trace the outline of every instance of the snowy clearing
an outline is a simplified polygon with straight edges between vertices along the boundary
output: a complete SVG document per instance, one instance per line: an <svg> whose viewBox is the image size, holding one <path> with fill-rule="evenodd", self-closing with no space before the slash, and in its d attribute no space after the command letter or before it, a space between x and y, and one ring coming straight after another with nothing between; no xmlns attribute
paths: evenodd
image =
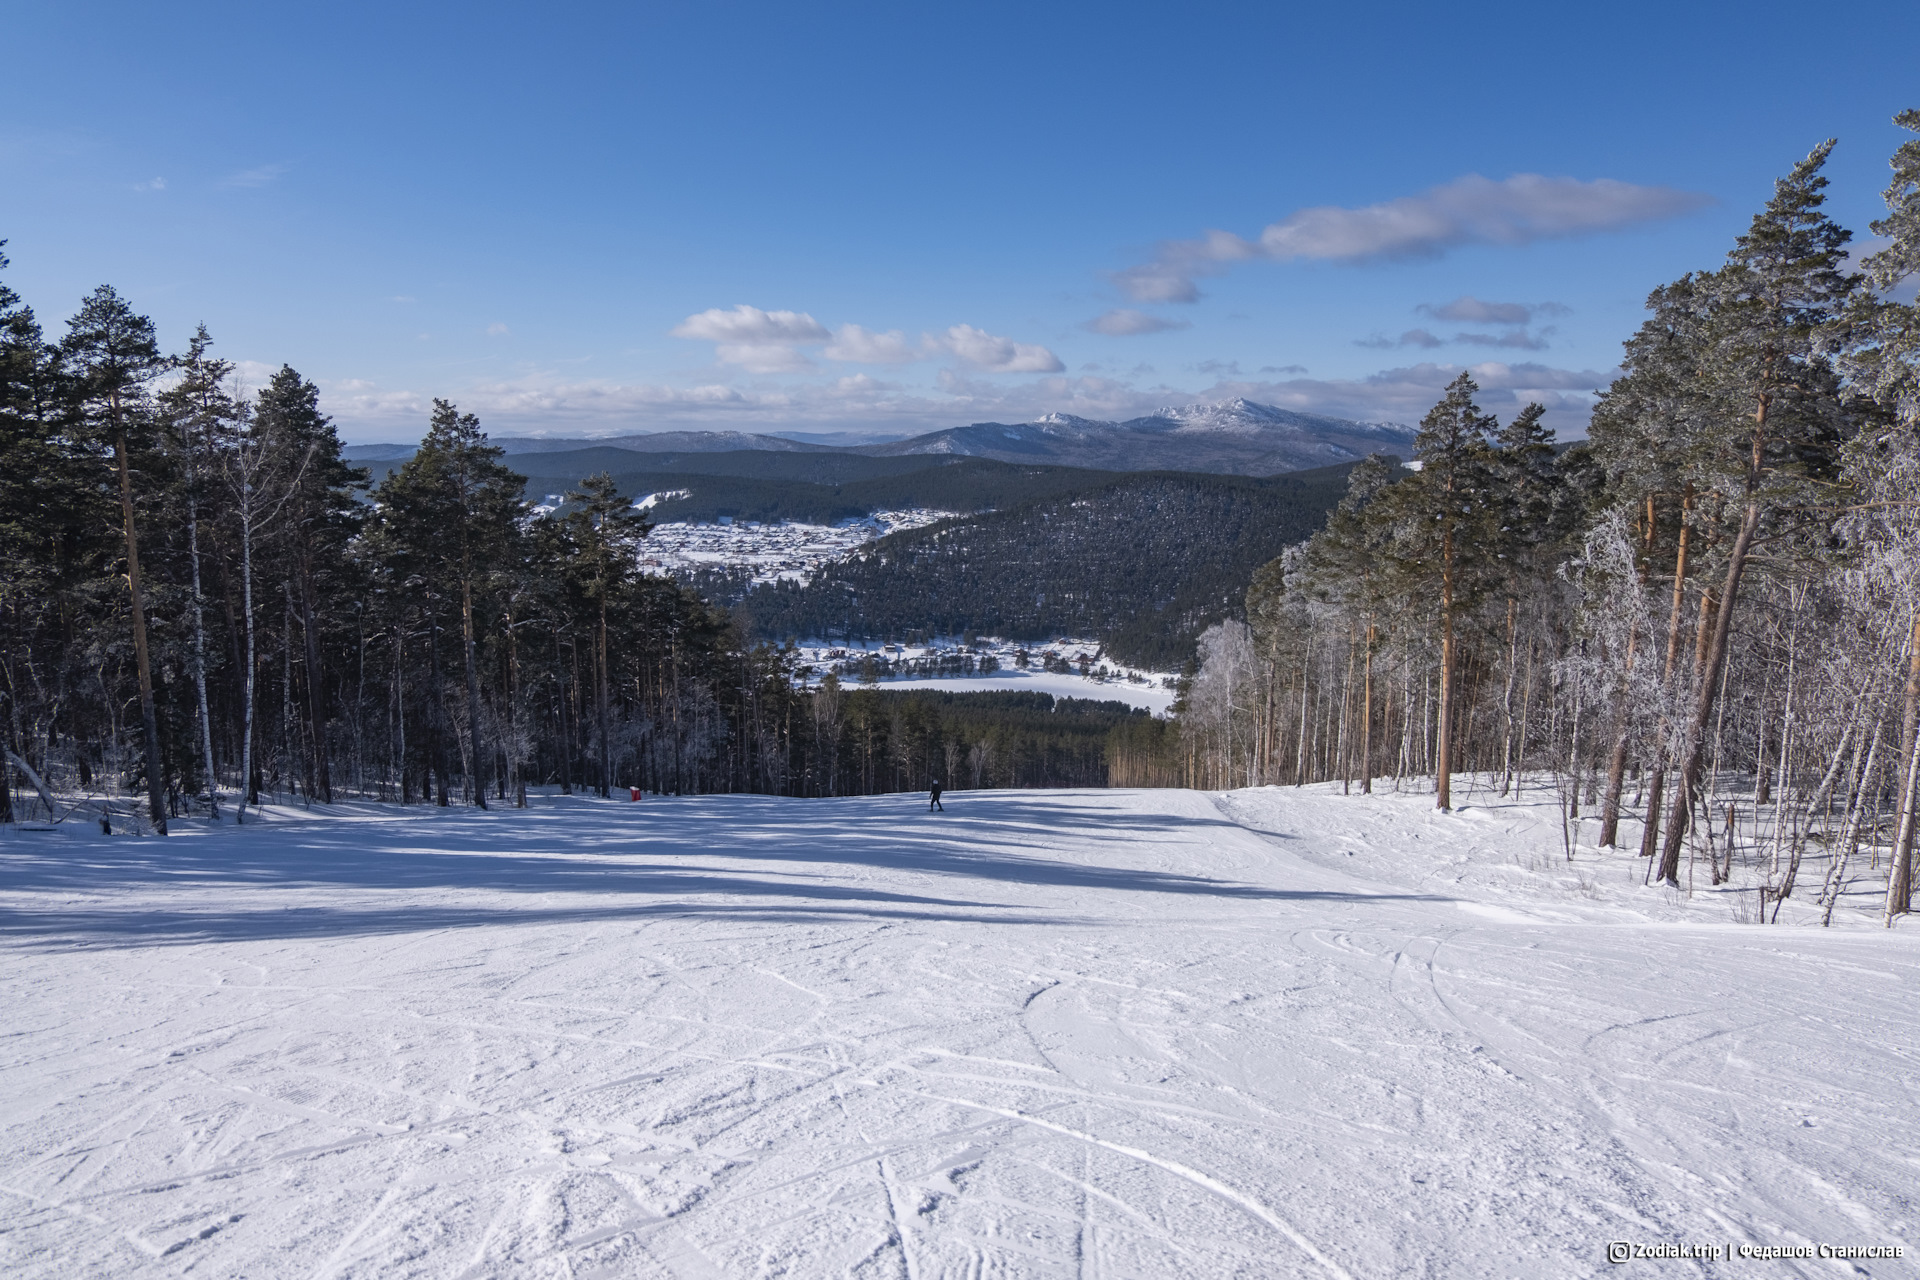
<svg viewBox="0 0 1920 1280"><path fill-rule="evenodd" d="M1551 802L1432 813L1428 796L1345 797L1324 787L1211 794L1179 791L956 792L931 816L923 794L811 801L742 796L615 802L543 796L524 814L353 806L161 839L107 838L80 826L0 835L0 945L5 945L0 1264L24 1276L1233 1276L1906 1275L1910 1261L1605 1262L1607 1242L1913 1247L1916 935L1847 905L1832 928L1738 925L1732 897L1643 889L1637 858L1584 851L1569 869Z"/></svg>
<svg viewBox="0 0 1920 1280"><path fill-rule="evenodd" d="M1062 637L1043 643L1020 643L993 636L945 637L919 644L882 643L852 644L808 639L795 646L796 659L810 678L833 671L847 687L865 685L872 674L879 688L935 690L953 692L1033 692L1098 701L1118 701L1165 716L1176 698L1176 674L1132 667L1107 659L1099 641Z"/></svg>

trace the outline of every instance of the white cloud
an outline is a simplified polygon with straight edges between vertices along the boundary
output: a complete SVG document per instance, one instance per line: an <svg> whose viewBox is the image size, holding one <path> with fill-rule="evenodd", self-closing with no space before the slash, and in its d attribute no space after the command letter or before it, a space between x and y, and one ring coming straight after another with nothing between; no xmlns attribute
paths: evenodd
<svg viewBox="0 0 1920 1280"><path fill-rule="evenodd" d="M221 181L219 185L231 188L256 188L268 185L275 181L289 170L290 166L284 163L270 163L232 174Z"/></svg>
<svg viewBox="0 0 1920 1280"><path fill-rule="evenodd" d="M1111 310L1085 323L1082 327L1094 332L1110 336L1126 336L1146 334L1187 327L1187 322L1168 320L1133 309L1119 308Z"/></svg>
<svg viewBox="0 0 1920 1280"><path fill-rule="evenodd" d="M730 310L716 308L690 316L670 331L674 337L715 342L717 362L753 373L796 372L814 367L799 348L824 344L824 357L841 363L904 364L950 354L974 369L996 372L1057 372L1064 367L1053 353L1041 345L1022 343L961 323L939 334L923 334L917 346L898 330L879 332L849 323L832 332L807 312L767 311L741 303Z"/></svg>
<svg viewBox="0 0 1920 1280"><path fill-rule="evenodd" d="M557 375L432 390L389 390L358 380L322 382L322 406L354 440L409 440L424 432L434 394L446 396L478 416L494 434L600 434L679 429L789 430L831 425L834 430L918 432L976 421L1026 421L1054 411L1100 420L1122 420L1148 414L1167 404L1224 400L1239 396L1287 408L1364 421L1417 422L1465 367L1480 384L1480 406L1507 418L1534 399L1548 406L1548 423L1568 436L1584 433L1593 393L1614 377L1614 371L1565 370L1539 364L1490 361L1474 364L1422 363L1350 379L1286 378L1274 381L1224 376L1204 389L1107 377L1052 375L1010 382L942 368L932 388L915 388L861 374L825 380L742 387L714 383L688 387L569 381ZM271 375L270 367L248 365L242 381L257 385Z"/></svg>
<svg viewBox="0 0 1920 1280"><path fill-rule="evenodd" d="M932 340L967 365L983 371L1007 373L1030 372L1051 373L1063 371L1065 366L1055 354L1042 345L1015 342L962 323L950 327L944 334L934 336Z"/></svg>
<svg viewBox="0 0 1920 1280"><path fill-rule="evenodd" d="M715 342L717 362L735 366L751 373L797 372L814 366L797 348L801 345L826 341L830 335L826 327L805 312L767 311L741 303L731 310L715 308L690 316L670 331L672 336Z"/></svg>
<svg viewBox="0 0 1920 1280"><path fill-rule="evenodd" d="M166 180L162 177L157 176L148 181L134 184L134 189L141 191L158 191L165 190L167 185Z"/></svg>
<svg viewBox="0 0 1920 1280"><path fill-rule="evenodd" d="M1550 325L1534 333L1523 327L1496 334L1471 332L1456 332L1449 338L1443 338L1424 328L1417 328L1403 332L1397 339L1377 335L1356 341L1354 345L1375 349L1389 349L1400 347L1436 348L1450 343L1530 350L1544 350L1550 345L1548 338L1555 330Z"/></svg>
<svg viewBox="0 0 1920 1280"><path fill-rule="evenodd" d="M1156 262L1130 268L1114 274L1113 279L1123 294L1136 301L1147 303L1190 303L1198 301L1201 293L1191 277L1202 272L1199 266L1166 262Z"/></svg>
<svg viewBox="0 0 1920 1280"><path fill-rule="evenodd" d="M1278 261L1302 259L1348 262L1432 257L1469 243L1510 245L1603 232L1680 215L1709 203L1711 197L1672 188L1641 186L1610 179L1587 181L1522 174L1498 181L1470 174L1417 195L1359 208L1324 206L1300 210L1266 227L1255 240L1213 229L1196 239L1162 243L1153 261L1115 273L1115 282L1129 297L1146 302L1191 302L1199 296L1194 277L1217 274L1233 263L1257 258Z"/></svg>
<svg viewBox="0 0 1920 1280"><path fill-rule="evenodd" d="M813 363L792 345L781 343L721 343L715 347L716 360L722 364L736 366L750 373L766 373L797 372L813 368Z"/></svg>
<svg viewBox="0 0 1920 1280"><path fill-rule="evenodd" d="M1412 346L1430 349L1442 345L1445 341L1422 327L1403 332L1397 339L1391 339L1378 335L1356 341L1355 345L1370 348L1383 349Z"/></svg>
<svg viewBox="0 0 1920 1280"><path fill-rule="evenodd" d="M511 333L509 327L503 322L495 322L486 327L485 333L489 336L507 336Z"/></svg>
<svg viewBox="0 0 1920 1280"><path fill-rule="evenodd" d="M671 336L741 346L762 346L770 344L801 344L822 342L830 337L829 331L809 314L792 311L766 311L741 303L731 310L715 308L690 316L670 331Z"/></svg>
<svg viewBox="0 0 1920 1280"><path fill-rule="evenodd" d="M1524 325L1532 319L1533 309L1525 304L1485 301L1466 295L1445 304L1421 304L1416 310L1439 319L1459 323L1486 323Z"/></svg>
<svg viewBox="0 0 1920 1280"><path fill-rule="evenodd" d="M1476 402L1504 419L1536 400L1547 408L1546 423L1564 436L1584 435L1594 392L1604 388L1619 370L1567 370L1535 363L1489 361L1466 365L1431 362L1383 370L1355 380L1294 378L1281 382L1223 381L1207 389L1199 398L1217 401L1238 396L1291 409L1367 421L1417 422L1438 400L1449 382L1464 370L1472 374L1480 389Z"/></svg>
<svg viewBox="0 0 1920 1280"><path fill-rule="evenodd" d="M899 329L877 334L857 324L845 324L835 331L823 354L829 359L847 363L884 364L905 364L925 358L928 353L924 345L913 345Z"/></svg>
<svg viewBox="0 0 1920 1280"><path fill-rule="evenodd" d="M1523 329L1517 329L1498 334L1464 332L1455 334L1452 340L1456 343L1528 350L1543 350L1549 346L1548 335L1554 330L1549 326L1536 334Z"/></svg>

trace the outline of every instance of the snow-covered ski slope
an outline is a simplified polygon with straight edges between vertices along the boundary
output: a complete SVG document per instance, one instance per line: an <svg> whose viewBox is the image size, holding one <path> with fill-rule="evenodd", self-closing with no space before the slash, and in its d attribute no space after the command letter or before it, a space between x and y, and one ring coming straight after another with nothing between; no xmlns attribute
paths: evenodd
<svg viewBox="0 0 1920 1280"><path fill-rule="evenodd" d="M922 795L807 801L738 796L618 803L542 797L524 814L358 808L157 840L21 831L0 839L0 1266L9 1276L1268 1277L1911 1274L1915 1226L1917 937L1845 909L1833 929L1735 923L1729 903L1641 888L1634 858L1565 864L1552 805L1432 813L1430 796L1347 797L1313 788L1210 794L1174 791L956 792L931 816ZM1906 1246L1906 1261L1605 1262L1607 1243Z"/></svg>

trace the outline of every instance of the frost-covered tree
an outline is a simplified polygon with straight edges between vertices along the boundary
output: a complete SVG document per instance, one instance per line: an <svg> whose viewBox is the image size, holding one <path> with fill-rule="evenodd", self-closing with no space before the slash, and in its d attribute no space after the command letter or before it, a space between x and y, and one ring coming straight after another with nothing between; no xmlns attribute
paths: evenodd
<svg viewBox="0 0 1920 1280"><path fill-rule="evenodd" d="M1700 369L1716 403L1698 435L1686 441L1685 471L1724 508L1730 545L1697 665L1693 705L1675 748L1679 775L1662 842L1657 878L1677 885L1681 854L1707 758L1708 741L1745 571L1762 543L1779 544L1805 530L1808 519L1834 506L1838 447L1848 433L1849 419L1838 394L1838 376L1821 342L1821 330L1844 308L1858 280L1844 270L1849 232L1826 216L1823 168L1833 144L1825 142L1776 184L1774 197L1735 244L1727 263L1710 281L1709 343Z"/></svg>

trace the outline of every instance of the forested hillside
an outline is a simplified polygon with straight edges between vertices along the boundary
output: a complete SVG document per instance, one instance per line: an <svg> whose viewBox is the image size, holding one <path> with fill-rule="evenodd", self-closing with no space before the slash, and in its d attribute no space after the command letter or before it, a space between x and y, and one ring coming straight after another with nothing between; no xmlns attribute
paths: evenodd
<svg viewBox="0 0 1920 1280"><path fill-rule="evenodd" d="M891 535L819 574L806 587L784 582L754 589L738 606L756 633L771 638L901 639L917 634L987 633L1024 641L1064 634L1097 636L1120 662L1161 669L1177 667L1191 655L1194 638L1210 624L1235 614L1256 567L1312 533L1344 492L1350 464L1264 479L1179 473L1147 473L1117 477L1084 491Z"/></svg>
<svg viewBox="0 0 1920 1280"><path fill-rule="evenodd" d="M923 455L877 457L846 451L783 452L765 449L642 451L613 444L579 444L569 448L506 453L516 470L534 480L608 472L618 478L642 479L655 475L731 477L828 485L896 476L964 462L955 456ZM361 460L376 480L400 466L413 451L409 448L378 460ZM346 450L351 461L355 451Z"/></svg>
<svg viewBox="0 0 1920 1280"><path fill-rule="evenodd" d="M649 517L659 522L711 522L723 517L749 521L829 524L883 510L925 509L966 513L1008 507L1040 498L1090 489L1113 479L1113 474L1068 467L1015 464L976 458L930 457L870 458L859 455L789 454L637 455L616 449L595 449L572 454L525 455L513 461L527 477L529 497L564 492L584 475L606 470L623 493L670 493L686 495L663 500L651 509Z"/></svg>

